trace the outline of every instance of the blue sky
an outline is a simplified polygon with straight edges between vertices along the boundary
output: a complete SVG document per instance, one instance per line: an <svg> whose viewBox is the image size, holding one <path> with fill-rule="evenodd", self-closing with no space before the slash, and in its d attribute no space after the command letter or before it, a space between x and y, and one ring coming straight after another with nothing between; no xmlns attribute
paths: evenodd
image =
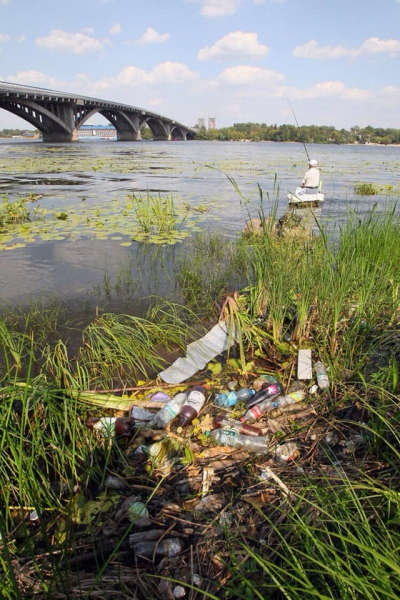
<svg viewBox="0 0 400 600"><path fill-rule="evenodd" d="M400 128L400 0L178 0L67 0L63 3L52 0L0 0L0 80L76 93L143 107L175 119L192 127L201 118L215 117L217 127L229 126L236 122L294 123L288 98L300 125L313 124L333 125L337 128L368 125ZM0 127L25 127L26 123L0 108ZM100 116L91 122L105 122Z"/></svg>

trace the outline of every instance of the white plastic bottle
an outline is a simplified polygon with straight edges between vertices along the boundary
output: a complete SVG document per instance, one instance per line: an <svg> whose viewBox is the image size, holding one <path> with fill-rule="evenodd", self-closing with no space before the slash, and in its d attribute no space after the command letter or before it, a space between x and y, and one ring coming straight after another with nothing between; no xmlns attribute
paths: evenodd
<svg viewBox="0 0 400 600"><path fill-rule="evenodd" d="M216 429L211 431L210 436L216 443L234 448L241 448L259 454L267 454L269 446L269 436L251 437L238 433L235 429L224 428L222 429Z"/></svg>
<svg viewBox="0 0 400 600"><path fill-rule="evenodd" d="M327 374L326 369L324 365L321 361L317 361L314 365L318 385L321 390L324 391L328 390L330 386L329 378Z"/></svg>
<svg viewBox="0 0 400 600"><path fill-rule="evenodd" d="M188 392L181 392L176 395L155 415L153 420L150 422L150 426L157 428L163 428L174 419L179 413L182 407L185 403L188 397Z"/></svg>
<svg viewBox="0 0 400 600"><path fill-rule="evenodd" d="M179 417L179 426L184 427L190 424L197 416L204 405L206 400L205 394L206 390L203 386L199 386L195 385L191 390L188 395L186 400L180 412Z"/></svg>

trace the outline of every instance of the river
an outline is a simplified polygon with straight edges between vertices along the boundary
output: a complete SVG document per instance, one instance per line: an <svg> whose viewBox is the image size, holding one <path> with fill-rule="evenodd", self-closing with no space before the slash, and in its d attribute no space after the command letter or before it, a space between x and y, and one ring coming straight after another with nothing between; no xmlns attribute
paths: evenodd
<svg viewBox="0 0 400 600"><path fill-rule="evenodd" d="M192 233L214 231L232 238L240 234L249 215L256 216L260 205L257 183L262 191L266 212L270 211L277 197L277 217L282 216L287 208L286 194L298 186L307 167L304 145L295 143L191 142L136 142L86 141L67 145L45 144L38 141L0 140L0 193L3 203L29 197L31 209L44 215L41 228L27 232L4 226L0 233L0 307L27 305L33 301L61 300L75 305L108 303L113 309L124 308L118 294L127 280L136 282L129 301L138 302L148 295L173 295L174 286L173 267L177 252L183 252L188 238L175 245L164 246L133 241L129 231L131 215L122 208L128 194L171 195L176 206L186 206L191 218ZM333 224L344 221L349 208L363 214L375 204L381 211L395 203L400 189L400 147L309 145L308 151L319 163L325 199L320 216L321 220ZM354 196L354 185L359 182L370 182L382 186L383 192L377 196ZM57 231L51 228L56 215ZM236 182L240 195L229 178Z"/></svg>

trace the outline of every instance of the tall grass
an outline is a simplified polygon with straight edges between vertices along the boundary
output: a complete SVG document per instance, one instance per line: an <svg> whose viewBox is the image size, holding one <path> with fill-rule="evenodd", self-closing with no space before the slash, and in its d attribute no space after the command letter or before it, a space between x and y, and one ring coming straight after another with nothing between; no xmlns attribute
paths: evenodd
<svg viewBox="0 0 400 600"><path fill-rule="evenodd" d="M150 235L170 234L181 227L185 219L185 215L179 219L172 195L167 195L163 198L160 193L157 195L153 195L148 190L145 196L140 193L128 195L129 200L132 205L134 214L141 232Z"/></svg>
<svg viewBox="0 0 400 600"><path fill-rule="evenodd" d="M248 290L250 301L250 309L254 315L265 318L267 329L276 343L282 341L285 325L295 311L296 317L292 340L295 346L309 342L335 369L335 378L341 379L341 372L361 369L365 363L372 341L372 331L375 345L380 335L386 335L396 317L399 308L400 250L398 243L400 224L394 209L380 215L373 211L362 220L355 213L349 213L346 224L336 232L332 240L321 224L319 237L304 238L267 236L253 237L247 262Z"/></svg>

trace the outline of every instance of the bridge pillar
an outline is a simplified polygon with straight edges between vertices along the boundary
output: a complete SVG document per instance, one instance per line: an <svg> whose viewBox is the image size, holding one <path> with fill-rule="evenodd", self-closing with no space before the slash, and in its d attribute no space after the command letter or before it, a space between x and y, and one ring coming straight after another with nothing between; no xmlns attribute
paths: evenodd
<svg viewBox="0 0 400 600"><path fill-rule="evenodd" d="M139 141L142 139L140 129L138 132L134 132L125 130L119 131L117 129L117 141Z"/></svg>
<svg viewBox="0 0 400 600"><path fill-rule="evenodd" d="M65 143L78 141L78 130L74 128L73 133L56 131L52 132L42 132L42 141L50 143Z"/></svg>

